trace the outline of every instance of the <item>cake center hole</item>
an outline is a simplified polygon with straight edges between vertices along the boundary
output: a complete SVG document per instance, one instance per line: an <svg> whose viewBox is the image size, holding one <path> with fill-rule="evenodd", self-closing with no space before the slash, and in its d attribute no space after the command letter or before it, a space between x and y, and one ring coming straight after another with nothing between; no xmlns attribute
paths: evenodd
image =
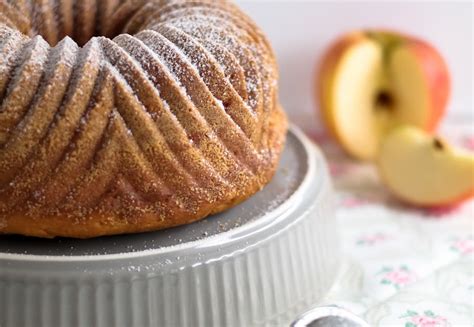
<svg viewBox="0 0 474 327"><path fill-rule="evenodd" d="M82 7L75 3L80 3L85 0L73 0L74 6L71 7L72 13L69 14L74 18L65 23L64 18L59 15L55 15L53 19L49 20L45 20L37 19L32 22L35 33L42 36L51 46L55 46L67 36L74 40L81 47L85 45L91 38L101 36L106 37L111 39L122 33L126 22L132 17L138 6L121 7L118 5L114 9L107 17L101 14L101 10L100 1L92 5L90 12L85 13L79 12ZM121 11L119 18L114 13L120 9ZM33 15L39 15L35 10L39 10L36 6Z"/></svg>

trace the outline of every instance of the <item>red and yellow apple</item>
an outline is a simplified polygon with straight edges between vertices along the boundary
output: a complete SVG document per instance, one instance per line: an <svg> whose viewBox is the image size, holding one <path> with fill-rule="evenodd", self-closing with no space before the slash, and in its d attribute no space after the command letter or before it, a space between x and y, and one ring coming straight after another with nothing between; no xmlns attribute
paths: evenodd
<svg viewBox="0 0 474 327"><path fill-rule="evenodd" d="M377 157L377 164L382 181L400 198L412 204L423 206L438 206L453 205L468 198L474 196L474 154L464 150L455 148L439 138L433 136L418 128L410 126L401 126L390 131L382 142Z"/></svg>
<svg viewBox="0 0 474 327"><path fill-rule="evenodd" d="M444 112L450 91L450 81L448 69L442 57L434 47L423 41L410 36L386 31L358 31L345 35L336 41L323 58L318 75L318 95L324 121L344 149L357 158L362 159L374 159L381 140L392 127L402 124L409 124L433 132Z"/></svg>

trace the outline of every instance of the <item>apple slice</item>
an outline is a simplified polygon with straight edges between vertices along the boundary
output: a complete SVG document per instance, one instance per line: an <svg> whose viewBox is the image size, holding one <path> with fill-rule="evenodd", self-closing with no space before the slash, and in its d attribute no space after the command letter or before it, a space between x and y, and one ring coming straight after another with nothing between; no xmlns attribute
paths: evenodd
<svg viewBox="0 0 474 327"><path fill-rule="evenodd" d="M421 129L409 126L401 126L389 133L382 143L378 154L377 163L381 178L392 191L402 199L410 203L423 206L438 206L455 204L474 195L474 155L470 152L452 147L442 140L427 133Z"/></svg>
<svg viewBox="0 0 474 327"><path fill-rule="evenodd" d="M346 35L332 46L324 58L319 75L319 97L324 120L341 145L351 154L360 159L374 159L381 140L390 129L401 124L410 124L432 132L444 113L450 89L449 73L443 59L435 49L425 42L404 35L388 32L360 31Z"/></svg>

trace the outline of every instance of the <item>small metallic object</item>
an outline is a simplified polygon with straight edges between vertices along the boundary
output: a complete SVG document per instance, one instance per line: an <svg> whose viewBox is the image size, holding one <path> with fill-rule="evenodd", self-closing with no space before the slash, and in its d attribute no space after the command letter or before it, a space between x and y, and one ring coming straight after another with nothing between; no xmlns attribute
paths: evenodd
<svg viewBox="0 0 474 327"><path fill-rule="evenodd" d="M334 305L324 306L314 308L302 314L291 324L291 327L369 327L369 324L361 318L347 310Z"/></svg>

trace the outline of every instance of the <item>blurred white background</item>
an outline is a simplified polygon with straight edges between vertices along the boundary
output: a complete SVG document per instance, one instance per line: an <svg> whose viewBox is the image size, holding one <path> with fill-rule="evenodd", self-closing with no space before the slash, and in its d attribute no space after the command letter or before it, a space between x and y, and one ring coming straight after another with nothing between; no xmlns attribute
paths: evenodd
<svg viewBox="0 0 474 327"><path fill-rule="evenodd" d="M280 94L281 100L291 118L300 122L305 122L306 127L315 122L317 113L313 92L315 72L320 56L332 40L344 32L360 28L372 28L376 27L394 29L426 39L440 50L447 62L452 75L452 91L447 116L452 119L469 119L474 125L473 92L473 3L448 1L440 2L425 1L421 2L413 2L399 1L395 2L375 1L368 2L316 1L279 1L235 0L256 21L269 37L277 54L280 68Z"/></svg>

